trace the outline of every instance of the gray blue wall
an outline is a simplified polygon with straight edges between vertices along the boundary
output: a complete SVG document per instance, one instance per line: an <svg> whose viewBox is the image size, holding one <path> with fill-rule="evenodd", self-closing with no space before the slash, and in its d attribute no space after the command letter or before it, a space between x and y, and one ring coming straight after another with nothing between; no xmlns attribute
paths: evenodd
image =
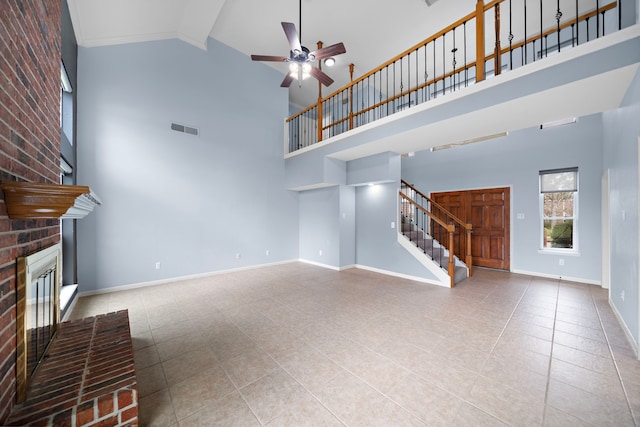
<svg viewBox="0 0 640 427"><path fill-rule="evenodd" d="M390 226L396 220L399 178L373 187L361 186L360 169L334 166L325 147L303 159L283 160L283 118L288 115L287 92L280 89L281 73L248 58L211 39L207 53L177 40L78 50L78 182L92 187L105 203L92 214L78 223L80 292L89 292L118 286L302 258L340 268L355 264L429 279L427 272L397 244L397 231ZM511 270L595 282L601 281L600 182L603 171L609 171L612 253L611 299L637 343L638 337L638 135L640 131L640 84L637 77L622 108L606 114L580 118L577 124L542 131L536 128L517 131L504 138L436 152L421 152L402 161L402 177L426 192L504 186L512 187ZM580 169L579 218L579 256L539 253L540 230L538 192L538 170L576 166ZM199 138L169 130L171 121L198 127ZM285 189L325 181L334 187L298 193ZM360 134L344 144L360 144L372 134ZM406 125L397 123L386 132L400 132ZM285 174L299 168L297 181ZM313 163L312 169L297 166ZM624 303L618 296L625 291Z"/></svg>
<svg viewBox="0 0 640 427"><path fill-rule="evenodd" d="M604 141L603 162L604 168L609 174L609 206L611 261L611 274L610 299L637 343L639 343L640 303L639 288L640 284L638 263L640 259L639 246L639 229L638 194L639 188L638 149L640 134L640 71L629 90L621 108L603 114Z"/></svg>
<svg viewBox="0 0 640 427"><path fill-rule="evenodd" d="M400 180L390 183L356 187L356 195L357 227L356 231L357 253L357 264L362 266L435 282L439 279L420 263L398 243L398 218L399 214L398 195ZM391 228L394 221L395 228Z"/></svg>
<svg viewBox="0 0 640 427"><path fill-rule="evenodd" d="M302 192L299 196L299 255L301 259L335 268L341 267L341 255L340 202L340 186L334 186L320 189Z"/></svg>
<svg viewBox="0 0 640 427"><path fill-rule="evenodd" d="M350 267L355 265L394 274L438 282L437 278L398 243L398 193L400 185L401 164L399 155L390 153L381 154L347 162L345 175L341 183L324 188L304 191L300 192L299 201L300 241L300 259L338 269Z"/></svg>
<svg viewBox="0 0 640 427"><path fill-rule="evenodd" d="M78 61L78 182L92 187L104 203L89 216L78 223L80 293L118 286L289 260L298 258L298 215L297 194L285 190L283 150L283 119L287 114L287 92L279 87L280 73L210 39L207 52L175 40L86 49L80 47ZM198 137L170 130L172 121L200 129Z"/></svg>
<svg viewBox="0 0 640 427"><path fill-rule="evenodd" d="M433 152L424 151L403 159L402 177L424 193L497 187L511 187L511 267L512 271L551 276L558 276L600 284L601 276L601 239L600 192L602 141L602 121L600 115L579 118L577 123L549 129L532 128L511 133L506 137ZM541 232L538 178L540 170L570 167L579 167L579 211L578 230L579 246L577 255L540 253ZM560 258L564 260L565 266L558 265ZM525 219L516 219L518 214L523 214Z"/></svg>

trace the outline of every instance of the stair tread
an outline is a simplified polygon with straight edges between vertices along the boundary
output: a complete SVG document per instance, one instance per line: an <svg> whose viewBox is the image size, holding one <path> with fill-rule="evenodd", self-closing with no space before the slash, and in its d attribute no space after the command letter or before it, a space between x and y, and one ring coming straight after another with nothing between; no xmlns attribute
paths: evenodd
<svg viewBox="0 0 640 427"><path fill-rule="evenodd" d="M445 248L434 238L402 215L401 216L401 233L426 254L430 259L438 264L448 273L447 268L449 261L449 256ZM454 283L459 283L468 277L468 269L462 260L458 260L462 265L456 263L454 267Z"/></svg>

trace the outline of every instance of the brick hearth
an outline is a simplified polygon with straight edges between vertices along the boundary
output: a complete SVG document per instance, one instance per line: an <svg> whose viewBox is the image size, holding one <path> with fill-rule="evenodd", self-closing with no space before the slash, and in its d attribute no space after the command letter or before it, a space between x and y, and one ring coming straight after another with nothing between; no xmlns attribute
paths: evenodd
<svg viewBox="0 0 640 427"><path fill-rule="evenodd" d="M90 426L132 426L138 423L137 386L127 310L61 323L58 333L45 359L34 377L25 402L14 406L8 425Z"/></svg>

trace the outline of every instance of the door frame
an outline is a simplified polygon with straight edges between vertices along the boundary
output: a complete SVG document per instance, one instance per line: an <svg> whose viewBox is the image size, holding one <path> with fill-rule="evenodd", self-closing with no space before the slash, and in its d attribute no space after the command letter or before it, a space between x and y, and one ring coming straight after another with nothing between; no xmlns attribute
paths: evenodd
<svg viewBox="0 0 640 427"><path fill-rule="evenodd" d="M513 271L512 263L513 255L513 240L514 238L513 233L514 215L515 215L513 207L513 184L506 184L502 185L496 184L497 185L475 187L452 189L444 189L432 190L427 194L431 199L434 193L451 192L464 191L487 190L499 188L509 188L509 195L510 193L509 202L509 269L504 271Z"/></svg>
<svg viewBox="0 0 640 427"><path fill-rule="evenodd" d="M611 265L610 231L609 204L610 188L609 182L610 178L610 170L606 169L603 174L601 180L601 245L602 251L601 255L602 259L601 276L601 287L605 289L610 289L611 275L610 269Z"/></svg>

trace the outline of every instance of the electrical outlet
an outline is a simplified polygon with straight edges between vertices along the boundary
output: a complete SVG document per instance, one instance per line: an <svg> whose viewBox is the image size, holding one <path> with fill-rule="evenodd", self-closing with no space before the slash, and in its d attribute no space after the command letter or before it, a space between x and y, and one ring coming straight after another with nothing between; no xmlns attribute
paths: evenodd
<svg viewBox="0 0 640 427"><path fill-rule="evenodd" d="M269 256L270 255L270 251L267 249L265 253L266 256Z"/></svg>
<svg viewBox="0 0 640 427"><path fill-rule="evenodd" d="M241 254L240 253L236 253L236 259L239 259L237 260L241 259Z"/></svg>
<svg viewBox="0 0 640 427"><path fill-rule="evenodd" d="M319 250L319 256L322 256L322 250Z"/></svg>
<svg viewBox="0 0 640 427"><path fill-rule="evenodd" d="M565 260L563 259L559 259L559 264L560 266L564 266L565 264Z"/></svg>
<svg viewBox="0 0 640 427"><path fill-rule="evenodd" d="M621 300L624 302L625 300L625 291L623 290L620 295Z"/></svg>
<svg viewBox="0 0 640 427"><path fill-rule="evenodd" d="M158 270L161 269L161 262L156 262L155 264L155 268Z"/></svg>
<svg viewBox="0 0 640 427"><path fill-rule="evenodd" d="M391 222L391 228L394 229L395 229L395 222Z"/></svg>

